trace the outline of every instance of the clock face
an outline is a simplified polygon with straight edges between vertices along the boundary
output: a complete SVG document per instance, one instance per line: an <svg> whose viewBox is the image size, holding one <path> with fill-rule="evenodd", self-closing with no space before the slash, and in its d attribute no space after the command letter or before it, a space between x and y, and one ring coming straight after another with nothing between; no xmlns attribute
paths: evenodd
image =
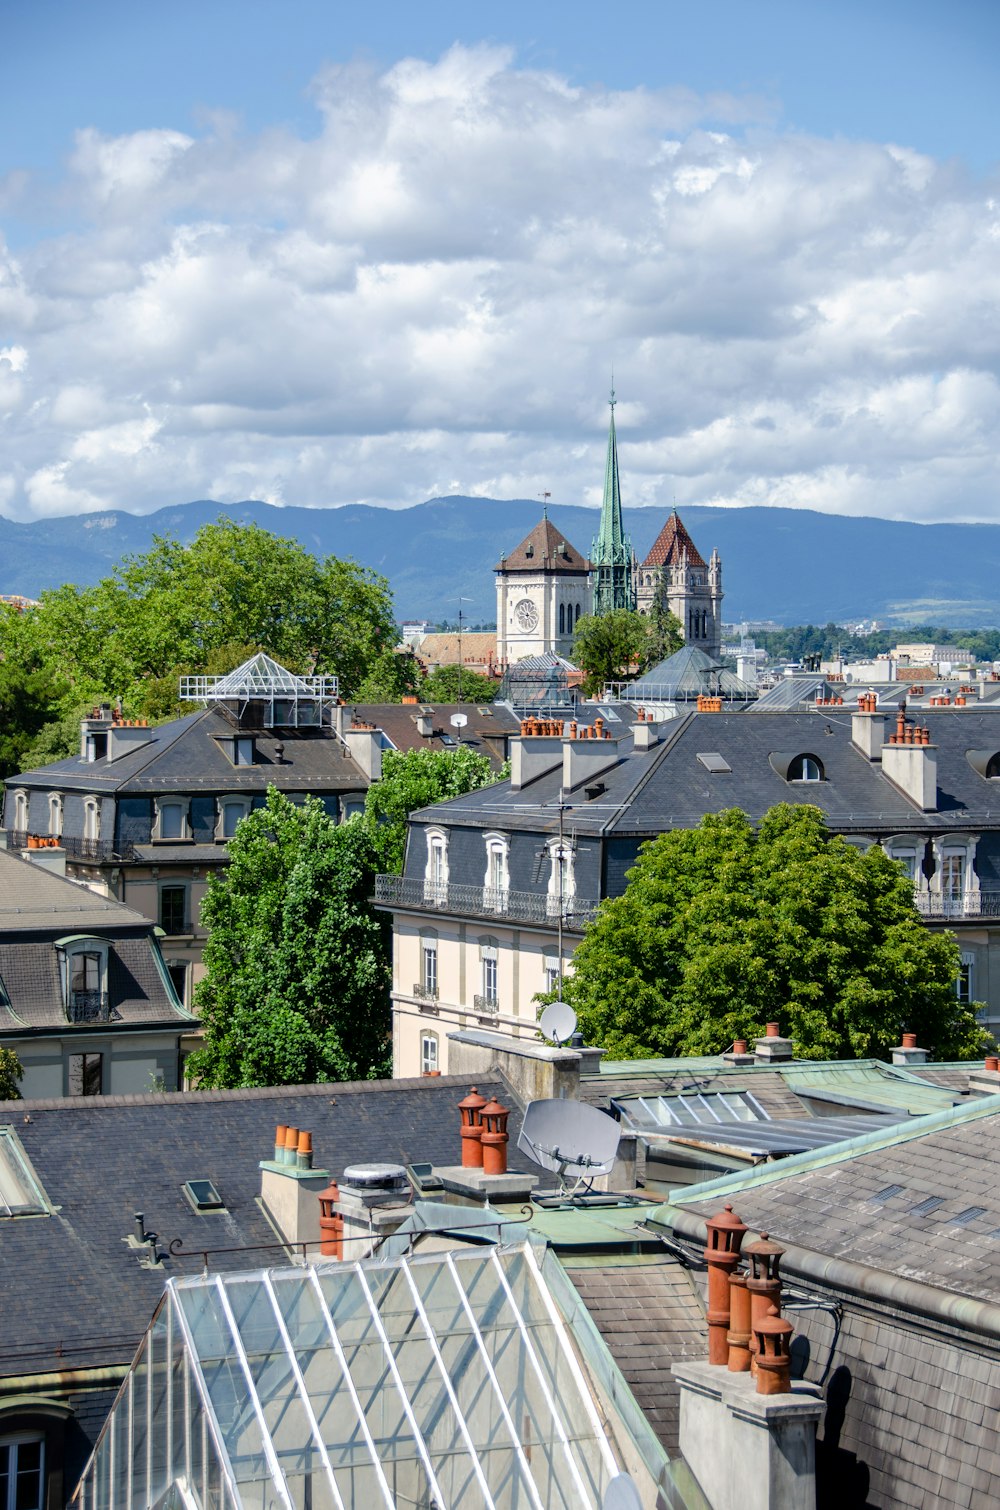
<svg viewBox="0 0 1000 1510"><path fill-rule="evenodd" d="M523 599L516 604L514 611L515 618L520 628L526 632L534 631L538 624L538 612L533 602L529 599Z"/></svg>

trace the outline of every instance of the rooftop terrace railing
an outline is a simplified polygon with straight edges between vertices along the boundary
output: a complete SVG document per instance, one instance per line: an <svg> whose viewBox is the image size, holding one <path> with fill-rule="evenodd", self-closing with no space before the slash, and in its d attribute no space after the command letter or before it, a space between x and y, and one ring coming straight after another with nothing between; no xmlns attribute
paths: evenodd
<svg viewBox="0 0 1000 1510"><path fill-rule="evenodd" d="M545 892L533 893L482 886L449 885L393 875L378 875L376 879L375 900L377 904L410 908L431 913L450 913L468 916L554 925L559 917L559 901ZM596 916L599 904L597 899L565 897L562 909L563 927L580 933Z"/></svg>
<svg viewBox="0 0 1000 1510"><path fill-rule="evenodd" d="M992 890L969 890L957 893L940 893L916 891L914 897L915 906L922 916L930 918L958 919L965 918L1000 918L1000 889Z"/></svg>

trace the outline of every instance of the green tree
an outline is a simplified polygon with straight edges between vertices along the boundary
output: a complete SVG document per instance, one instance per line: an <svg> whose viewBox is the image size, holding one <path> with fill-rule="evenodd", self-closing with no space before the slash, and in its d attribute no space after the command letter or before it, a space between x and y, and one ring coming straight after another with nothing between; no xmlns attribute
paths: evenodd
<svg viewBox="0 0 1000 1510"><path fill-rule="evenodd" d="M0 779L24 769L28 752L47 724L59 715L62 699L68 690L66 681L36 630L35 611L19 612L11 605L0 604Z"/></svg>
<svg viewBox="0 0 1000 1510"><path fill-rule="evenodd" d="M503 777L494 774L487 757L465 746L453 750L433 750L387 751L383 755L381 780L369 787L366 797L364 821L383 872L398 873L402 871L409 814L418 809L490 784Z"/></svg>
<svg viewBox="0 0 1000 1510"><path fill-rule="evenodd" d="M607 682L630 678L638 668L646 664L651 636L650 622L645 616L632 610L618 609L606 614L582 616L576 626L573 645L573 660L585 673L583 688L587 695L599 694Z"/></svg>
<svg viewBox="0 0 1000 1510"><path fill-rule="evenodd" d="M354 700L361 703L400 703L404 696L418 694L423 672L412 650L385 650L375 660L354 692Z"/></svg>
<svg viewBox="0 0 1000 1510"><path fill-rule="evenodd" d="M0 1100L14 1100L21 1099L21 1091L18 1083L23 1075L23 1067L17 1055L13 1050L0 1047Z"/></svg>
<svg viewBox="0 0 1000 1510"><path fill-rule="evenodd" d="M209 932L204 954L206 973L195 994L205 1031L204 1046L191 1056L190 1069L202 1086L227 1088L369 1078L387 1073L390 1062L390 955L387 924L370 906L375 866L370 834L361 822L336 825L313 798L298 807L272 787L265 806L243 819L229 845L230 862L224 873L211 877L201 913Z"/></svg>
<svg viewBox="0 0 1000 1510"><path fill-rule="evenodd" d="M646 669L659 664L684 646L683 626L669 607L668 584L665 573L660 573L649 616L650 635L646 655Z"/></svg>
<svg viewBox="0 0 1000 1510"><path fill-rule="evenodd" d="M429 673L420 686L419 693L422 700L429 703L453 704L460 701L469 703L488 704L494 700L499 685L493 678L453 665L443 665Z"/></svg>
<svg viewBox="0 0 1000 1510"><path fill-rule="evenodd" d="M673 830L645 845L622 896L604 903L578 949L564 995L574 1004L584 1035L618 1057L713 1054L724 1051L735 1039L761 1037L769 1020L778 1021L804 1058L884 1057L907 1028L939 1059L968 1058L982 1053L985 1036L975 1021L975 1009L955 999L959 954L953 936L927 930L913 906L911 881L876 845L865 853L827 831L818 808L783 804L770 810L756 830L737 809L706 816L696 830Z"/></svg>

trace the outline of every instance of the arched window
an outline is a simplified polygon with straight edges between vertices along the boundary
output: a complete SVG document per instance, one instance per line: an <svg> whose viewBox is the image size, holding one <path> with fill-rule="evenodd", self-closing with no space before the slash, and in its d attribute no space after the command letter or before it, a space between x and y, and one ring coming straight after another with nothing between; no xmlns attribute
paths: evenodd
<svg viewBox="0 0 1000 1510"><path fill-rule="evenodd" d="M578 622L581 615L581 605L577 603L575 611L575 621Z"/></svg>
<svg viewBox="0 0 1000 1510"><path fill-rule="evenodd" d="M14 796L14 829L19 832L26 832L28 827L29 801L27 792L19 789Z"/></svg>
<svg viewBox="0 0 1000 1510"><path fill-rule="evenodd" d="M438 828L427 829L426 839L427 849L424 883L424 899L442 906L447 900L448 874L448 836L445 830Z"/></svg>
<svg viewBox="0 0 1000 1510"><path fill-rule="evenodd" d="M547 899L547 911L550 916L557 916L561 911L565 913L575 893L575 881L572 843L564 838L562 845L557 837L549 843L550 874Z"/></svg>
<svg viewBox="0 0 1000 1510"><path fill-rule="evenodd" d="M566 631L566 625L565 621L566 617L566 611L565 604L560 603L559 608L559 634L564 635Z"/></svg>
<svg viewBox="0 0 1000 1510"><path fill-rule="evenodd" d="M813 755L799 755L792 760L788 768L787 781L817 782L823 780L823 769L821 764Z"/></svg>
<svg viewBox="0 0 1000 1510"><path fill-rule="evenodd" d="M423 1032L421 1036L421 1075L435 1075L439 1069L439 1041L437 1033Z"/></svg>
<svg viewBox="0 0 1000 1510"><path fill-rule="evenodd" d="M987 779L995 779L1000 778L1000 752L992 756L989 761L986 768L985 775Z"/></svg>
<svg viewBox="0 0 1000 1510"><path fill-rule="evenodd" d="M89 796L84 799L84 840L96 841L100 839L101 819L101 808L100 799L96 796Z"/></svg>
<svg viewBox="0 0 1000 1510"><path fill-rule="evenodd" d="M61 837L63 829L63 795L59 793L49 793L49 835L57 838Z"/></svg>
<svg viewBox="0 0 1000 1510"><path fill-rule="evenodd" d="M509 880L509 840L506 835L495 833L485 835L487 865L484 880L484 907L494 911L506 911L508 906Z"/></svg>
<svg viewBox="0 0 1000 1510"><path fill-rule="evenodd" d="M498 968L498 942L496 938L486 936L479 939L480 953L482 991L475 995L474 1006L481 1012L495 1013L498 1009L499 1000L498 991L499 987Z"/></svg>

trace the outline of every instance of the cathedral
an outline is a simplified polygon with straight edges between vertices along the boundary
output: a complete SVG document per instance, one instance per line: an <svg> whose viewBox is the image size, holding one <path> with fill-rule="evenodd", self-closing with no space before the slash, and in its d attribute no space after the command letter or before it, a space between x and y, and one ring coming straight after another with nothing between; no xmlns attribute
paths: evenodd
<svg viewBox="0 0 1000 1510"><path fill-rule="evenodd" d="M598 532L592 544L590 560L583 558L543 512L543 518L516 548L496 566L497 602L497 658L505 666L531 656L551 653L570 660L575 625L582 613L602 614L621 608L650 613L658 596L678 619L686 642L716 660L721 650L722 563L716 550L707 565L674 509L642 562L638 563L623 526L614 410L616 401L612 390L604 489Z"/></svg>

